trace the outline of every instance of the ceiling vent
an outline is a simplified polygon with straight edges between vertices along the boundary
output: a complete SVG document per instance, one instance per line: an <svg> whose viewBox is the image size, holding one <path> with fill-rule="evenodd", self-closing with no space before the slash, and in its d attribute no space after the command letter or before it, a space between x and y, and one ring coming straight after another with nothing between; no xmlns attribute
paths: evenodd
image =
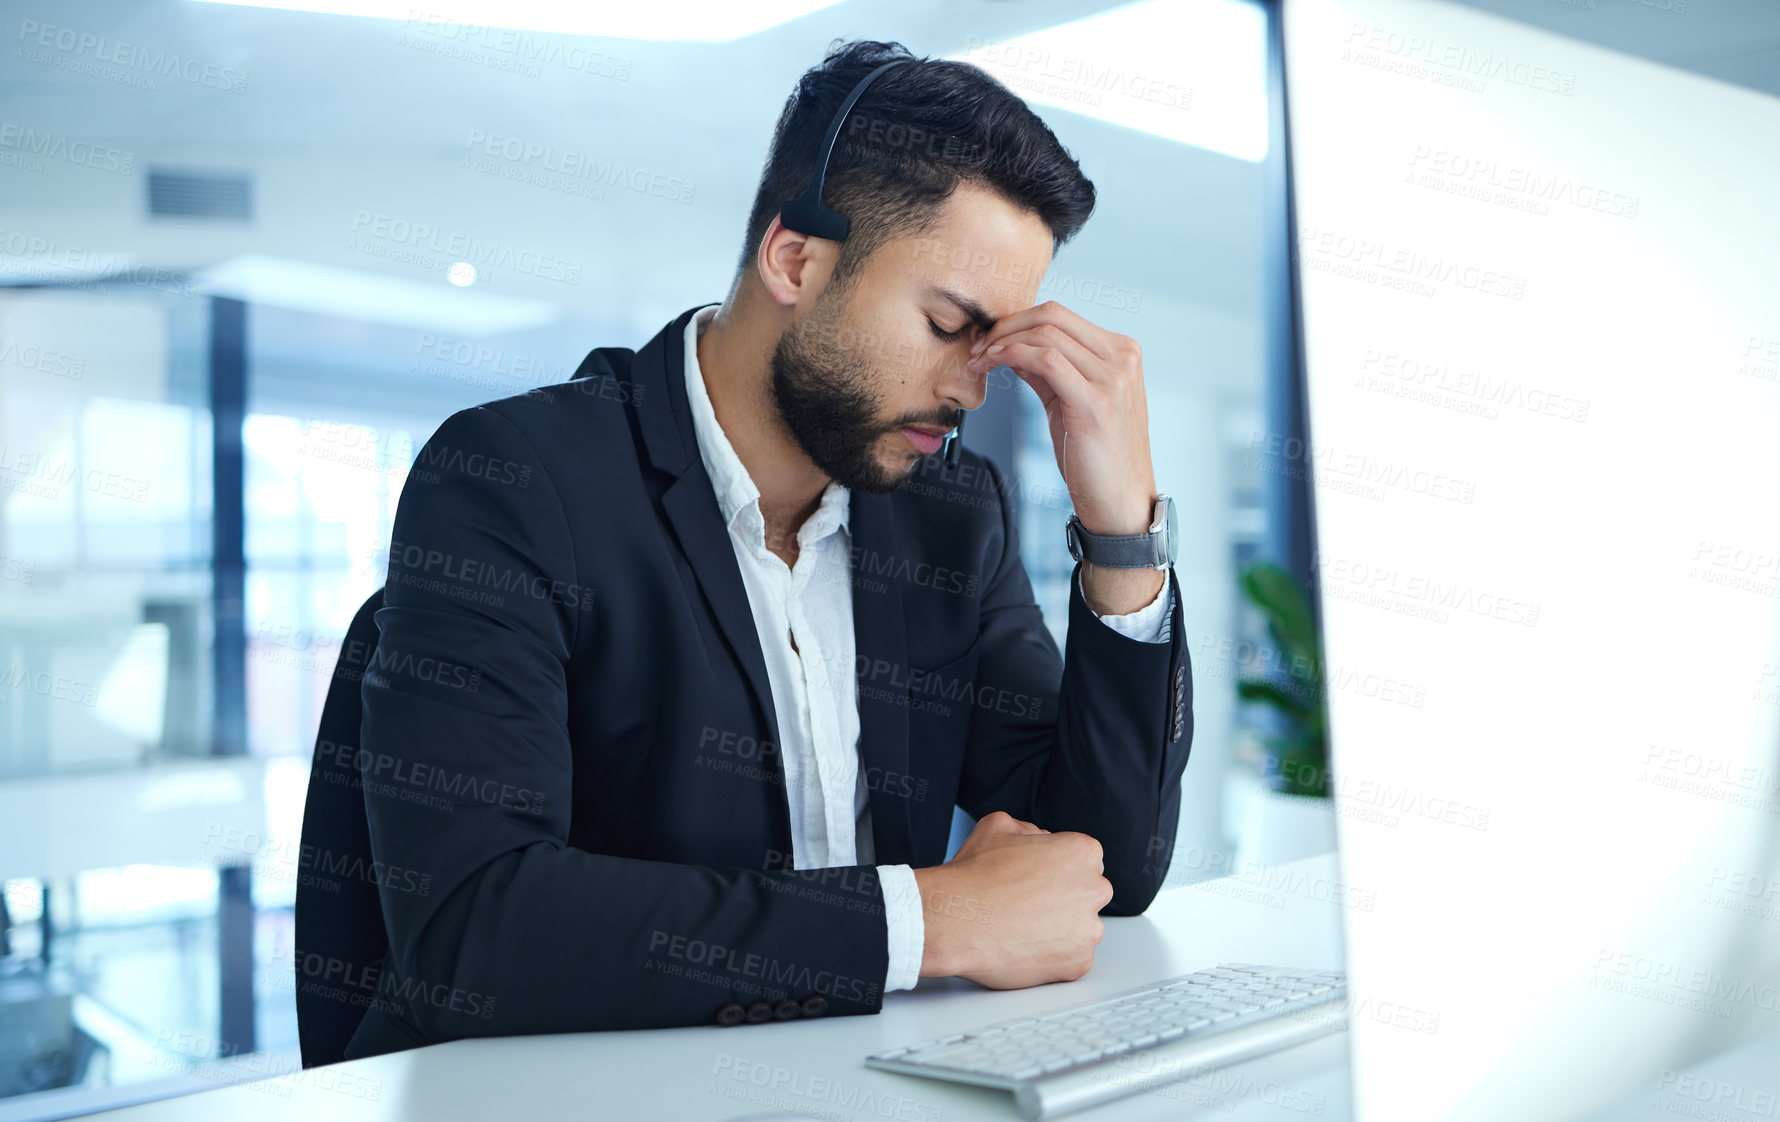
<svg viewBox="0 0 1780 1122"><path fill-rule="evenodd" d="M251 219L251 180L244 176L181 172L150 169L148 175L149 211L151 217L200 218L246 221Z"/></svg>

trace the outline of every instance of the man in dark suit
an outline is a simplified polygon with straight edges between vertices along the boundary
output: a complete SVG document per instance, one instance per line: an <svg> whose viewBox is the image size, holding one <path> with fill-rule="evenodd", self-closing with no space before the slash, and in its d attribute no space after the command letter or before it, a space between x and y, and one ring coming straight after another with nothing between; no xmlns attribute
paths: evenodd
<svg viewBox="0 0 1780 1122"><path fill-rule="evenodd" d="M362 774L373 853L381 866L422 875L379 885L389 944L380 993L346 1052L350 1059L465 1036L731 1023L870 1012L921 976L959 976L1000 989L1078 978L1090 968L1106 915L1141 913L1164 879L1192 731L1190 669L1151 460L1139 347L1036 294L1055 249L1088 219L1094 189L1049 130L1017 97L971 66L917 59L887 70L858 101L833 153L823 201L852 220L844 242L788 229L778 211L812 173L819 137L855 84L902 48L868 41L837 48L800 83L776 129L735 283L722 305L687 309L638 351L596 349L573 381L452 415L420 452L398 504L377 651L363 677ZM940 437L985 397L987 371L1007 367L1039 395L1078 520L1065 655L1048 633L1021 562L1001 468L966 449L955 470L940 464ZM944 859L954 804L980 820L951 862Z"/></svg>

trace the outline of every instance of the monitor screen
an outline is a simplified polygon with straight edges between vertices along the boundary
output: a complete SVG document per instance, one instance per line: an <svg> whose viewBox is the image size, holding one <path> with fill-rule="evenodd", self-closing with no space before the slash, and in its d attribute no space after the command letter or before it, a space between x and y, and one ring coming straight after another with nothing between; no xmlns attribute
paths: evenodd
<svg viewBox="0 0 1780 1122"><path fill-rule="evenodd" d="M1334 791L1346 876L1378 887L1376 908L1348 913L1357 1114L1377 1118L1571 1117L1627 1094L1676 1095L1677 1071L1780 1027L1780 413L1780 100L1458 6L1405 0L1286 0L1284 35L1309 436L1303 454L1315 480L1317 559L1329 665L1359 676L1414 665L1418 688L1393 705L1352 690L1330 689Z"/></svg>

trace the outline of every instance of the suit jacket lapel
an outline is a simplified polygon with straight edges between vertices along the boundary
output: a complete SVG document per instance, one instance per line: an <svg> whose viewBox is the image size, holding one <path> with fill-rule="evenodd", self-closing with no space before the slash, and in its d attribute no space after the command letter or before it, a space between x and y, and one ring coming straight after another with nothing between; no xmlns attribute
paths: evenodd
<svg viewBox="0 0 1780 1122"><path fill-rule="evenodd" d="M637 414L651 464L678 477L661 494L662 507L732 653L742 667L758 709L758 716L775 744L782 742L758 634L730 539L711 482L698 453L685 387L684 332L688 321L702 306L683 312L638 352L632 364L632 377L641 391ZM788 849L790 836L789 808L776 755L764 761L775 774L781 796L777 803L781 820L776 825L782 847Z"/></svg>
<svg viewBox="0 0 1780 1122"><path fill-rule="evenodd" d="M734 655L743 668L765 727L782 743L757 629L713 486L699 456L685 388L684 330L701 306L683 312L635 354L631 376L639 388L638 417L646 451L653 466L676 477L661 495L663 508ZM852 594L859 684L861 766L866 768L877 864L906 863L912 858L910 811L898 778L907 774L909 755L907 638L900 583L884 581L885 591L871 591L855 580ZM856 557L889 558L899 549L890 496L853 491L849 498L849 532ZM770 762L780 787L778 832L785 847L790 847L789 806L783 795L783 779L775 756Z"/></svg>
<svg viewBox="0 0 1780 1122"><path fill-rule="evenodd" d="M855 574L852 595L858 673L861 766L866 768L877 864L905 864L912 859L910 812L907 798L901 794L901 778L909 772L909 732L907 639L900 581L868 582L885 590L873 591ZM899 547L890 495L853 491L849 497L849 528L854 559L884 559L894 556Z"/></svg>

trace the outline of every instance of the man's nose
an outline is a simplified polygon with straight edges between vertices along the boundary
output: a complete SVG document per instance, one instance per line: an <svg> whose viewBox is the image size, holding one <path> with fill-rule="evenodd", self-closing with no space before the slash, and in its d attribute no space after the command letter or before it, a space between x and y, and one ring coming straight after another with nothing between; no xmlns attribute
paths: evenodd
<svg viewBox="0 0 1780 1122"><path fill-rule="evenodd" d="M957 407L972 410L981 406L986 398L990 378L1003 376L995 373L1003 364L991 363L980 371L972 369L970 362L972 356L966 351L959 354L948 354L945 368L946 376L940 388L946 400Z"/></svg>

